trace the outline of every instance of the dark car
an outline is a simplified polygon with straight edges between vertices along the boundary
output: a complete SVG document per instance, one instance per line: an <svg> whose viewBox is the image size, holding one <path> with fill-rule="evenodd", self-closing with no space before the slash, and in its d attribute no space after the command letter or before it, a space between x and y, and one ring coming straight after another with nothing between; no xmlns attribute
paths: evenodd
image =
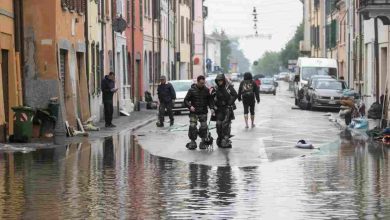
<svg viewBox="0 0 390 220"><path fill-rule="evenodd" d="M307 104L307 108L336 108L336 109L340 108L341 104L340 105L341 98L343 94L343 90L347 89L347 85L344 81L336 80L331 78L326 79L317 79L313 81L308 87L306 94L304 95L308 102Z"/></svg>

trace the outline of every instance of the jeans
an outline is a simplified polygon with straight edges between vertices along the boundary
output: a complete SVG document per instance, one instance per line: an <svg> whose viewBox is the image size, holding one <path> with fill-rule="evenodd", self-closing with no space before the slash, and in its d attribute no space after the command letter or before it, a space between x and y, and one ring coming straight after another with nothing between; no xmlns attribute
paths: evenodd
<svg viewBox="0 0 390 220"><path fill-rule="evenodd" d="M110 125L112 124L113 114L113 102L111 101L105 101L103 102L104 106L104 110L105 122L106 125Z"/></svg>

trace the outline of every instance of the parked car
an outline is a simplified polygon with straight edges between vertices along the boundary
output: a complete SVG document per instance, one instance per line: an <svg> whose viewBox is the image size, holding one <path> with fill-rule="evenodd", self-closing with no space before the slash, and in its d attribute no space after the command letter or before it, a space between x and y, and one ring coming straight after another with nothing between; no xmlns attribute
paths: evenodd
<svg viewBox="0 0 390 220"><path fill-rule="evenodd" d="M274 78L265 78L261 79L260 89L260 93L271 94L276 95L276 85L274 80L272 79Z"/></svg>
<svg viewBox="0 0 390 220"><path fill-rule="evenodd" d="M343 94L343 90L347 89L347 85L344 81L338 80L331 78L321 78L317 79L312 79L310 85L306 91L308 91L304 95L307 100L307 109L316 108L334 108L339 109L341 105L340 102Z"/></svg>
<svg viewBox="0 0 390 220"><path fill-rule="evenodd" d="M184 104L184 99L188 91L194 83L194 81L192 80L176 80L174 81L170 81L170 82L175 90L176 92L176 99L173 108L173 112L178 113L180 113L184 111L188 111L188 109Z"/></svg>
<svg viewBox="0 0 390 220"><path fill-rule="evenodd" d="M278 77L277 75L277 80L280 80L287 81L289 76L289 73L285 72L281 72L283 73L279 73Z"/></svg>
<svg viewBox="0 0 390 220"><path fill-rule="evenodd" d="M235 82L239 82L240 80L239 75L241 74L237 73L232 73L231 76L231 81Z"/></svg>

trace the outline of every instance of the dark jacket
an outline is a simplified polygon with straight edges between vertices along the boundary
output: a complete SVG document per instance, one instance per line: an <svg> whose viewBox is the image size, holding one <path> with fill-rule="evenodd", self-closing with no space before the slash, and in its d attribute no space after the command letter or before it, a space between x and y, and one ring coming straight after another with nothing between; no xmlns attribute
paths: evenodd
<svg viewBox="0 0 390 220"><path fill-rule="evenodd" d="M217 108L226 108L234 105L238 95L232 84L228 83L226 79L224 75L225 74L219 74L216 78L216 82L217 86L215 88L213 92L214 103ZM220 86L218 83L219 80L223 80L224 84Z"/></svg>
<svg viewBox="0 0 390 220"><path fill-rule="evenodd" d="M212 110L214 108L213 103L212 97L209 92L209 89L205 86L202 88L200 88L195 84L194 83L188 91L186 96L184 100L186 107L190 109L191 106L195 108L195 112L194 113L199 115L202 114L207 114L208 112L208 108L209 106Z"/></svg>
<svg viewBox="0 0 390 220"><path fill-rule="evenodd" d="M112 102L113 100L113 98L114 92L111 90L115 88L115 82L108 78L108 75L106 75L102 81L101 84L101 88L103 95L103 102Z"/></svg>
<svg viewBox="0 0 390 220"><path fill-rule="evenodd" d="M173 84L167 83L163 84L160 84L157 89L157 92L160 103L169 103L176 99L176 93L172 85Z"/></svg>
<svg viewBox="0 0 390 220"><path fill-rule="evenodd" d="M240 84L238 95L238 99L241 101L242 99L244 103L247 104L253 104L255 101L256 98L257 102L260 102L259 88L256 82L254 82L251 74L250 73L246 73L244 76L244 82L243 80ZM252 93L249 97L248 95L242 93L245 91L244 87L250 85L250 83L253 89Z"/></svg>

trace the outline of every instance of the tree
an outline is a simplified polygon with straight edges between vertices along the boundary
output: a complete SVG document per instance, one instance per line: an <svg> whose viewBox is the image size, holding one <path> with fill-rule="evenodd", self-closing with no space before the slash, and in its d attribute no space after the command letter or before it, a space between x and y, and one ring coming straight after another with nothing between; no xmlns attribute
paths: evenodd
<svg viewBox="0 0 390 220"><path fill-rule="evenodd" d="M237 61L239 70L241 72L248 72L250 67L250 63L248 59L245 56L242 50L240 49L239 48L239 42L235 40L231 42L231 57Z"/></svg>
<svg viewBox="0 0 390 220"><path fill-rule="evenodd" d="M296 60L300 56L299 45L300 41L303 40L304 36L304 29L303 22L297 29L295 34L293 38L286 44L285 48L282 49L280 56L282 64L284 67L288 67L288 60Z"/></svg>
<svg viewBox="0 0 390 220"><path fill-rule="evenodd" d="M220 34L221 40L221 65L224 70L225 74L226 73L228 72L230 68L229 67L230 62L231 50L230 45L231 43L225 32L222 30Z"/></svg>
<svg viewBox="0 0 390 220"><path fill-rule="evenodd" d="M278 52L271 52L267 51L258 61L258 65L253 67L253 70L254 74L262 74L266 76L272 76L277 73L279 72L279 68L281 65L280 57L280 53Z"/></svg>
<svg viewBox="0 0 390 220"><path fill-rule="evenodd" d="M288 68L288 60L296 60L300 56L299 45L300 41L304 39L304 27L302 23L300 26L298 26L294 36L285 46L280 52L266 52L258 61L258 65L253 67L253 71L257 74L271 75L279 72L280 67Z"/></svg>

